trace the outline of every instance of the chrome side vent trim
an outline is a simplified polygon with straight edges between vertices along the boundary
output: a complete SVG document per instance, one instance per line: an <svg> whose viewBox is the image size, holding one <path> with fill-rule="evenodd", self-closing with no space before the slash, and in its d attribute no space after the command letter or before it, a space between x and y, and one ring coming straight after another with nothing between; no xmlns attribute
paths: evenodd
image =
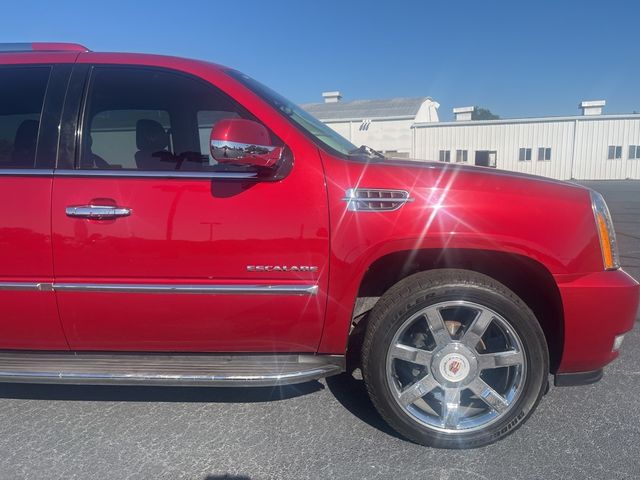
<svg viewBox="0 0 640 480"><path fill-rule="evenodd" d="M409 192L404 190L388 189L355 188L347 190L345 198L342 199L347 202L349 211L372 211L376 212L385 211L395 211L402 207L405 203L414 201L414 198L409 197Z"/></svg>

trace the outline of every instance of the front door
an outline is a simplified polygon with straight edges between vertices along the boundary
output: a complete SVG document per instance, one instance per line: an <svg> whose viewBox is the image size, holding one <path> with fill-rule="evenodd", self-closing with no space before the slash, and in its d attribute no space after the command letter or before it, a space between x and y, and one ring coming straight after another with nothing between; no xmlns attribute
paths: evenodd
<svg viewBox="0 0 640 480"><path fill-rule="evenodd" d="M79 144L74 168L57 170L53 191L52 214L54 238L55 285L60 313L72 350L306 352L315 350L320 338L326 300L328 249L328 222L324 184L318 151L288 151L281 180L255 180L253 170L218 166L207 153L210 127L221 118L235 117L252 118L246 110L214 86L196 78L168 70L98 65L90 69ZM263 266L283 266L279 269L251 268ZM273 135L274 145L282 141Z"/></svg>

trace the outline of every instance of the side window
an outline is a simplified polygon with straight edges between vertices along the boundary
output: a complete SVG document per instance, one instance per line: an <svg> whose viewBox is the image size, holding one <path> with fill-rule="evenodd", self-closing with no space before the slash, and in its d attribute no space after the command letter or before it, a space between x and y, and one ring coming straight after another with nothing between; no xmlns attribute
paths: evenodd
<svg viewBox="0 0 640 480"><path fill-rule="evenodd" d="M18 169L35 168L36 150L42 109L51 67L39 67L21 66L19 67L0 67L0 169Z"/></svg>
<svg viewBox="0 0 640 480"><path fill-rule="evenodd" d="M243 167L218 166L209 154L209 134L216 122L224 118L254 118L236 102L218 89L198 79L177 73L151 68L119 67L95 67L92 74L85 109L82 134L82 143L79 153L79 166L84 169L116 169L153 171L170 170L193 171L210 171L249 168Z"/></svg>
<svg viewBox="0 0 640 480"><path fill-rule="evenodd" d="M169 115L166 110L107 110L98 113L93 117L90 127L90 137L85 139L87 147L81 158L81 168L130 169L137 169L136 156L138 152L138 130L143 129L145 125L159 125L166 133L167 144L160 149L169 152L172 142Z"/></svg>

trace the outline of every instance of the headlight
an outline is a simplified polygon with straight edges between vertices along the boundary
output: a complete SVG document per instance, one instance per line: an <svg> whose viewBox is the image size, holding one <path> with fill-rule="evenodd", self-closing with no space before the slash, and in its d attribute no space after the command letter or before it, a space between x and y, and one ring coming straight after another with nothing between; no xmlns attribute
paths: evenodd
<svg viewBox="0 0 640 480"><path fill-rule="evenodd" d="M591 190L590 193L595 220L600 242L604 266L606 270L614 270L620 268L619 256L618 255L616 237L610 213L605 201L601 194Z"/></svg>

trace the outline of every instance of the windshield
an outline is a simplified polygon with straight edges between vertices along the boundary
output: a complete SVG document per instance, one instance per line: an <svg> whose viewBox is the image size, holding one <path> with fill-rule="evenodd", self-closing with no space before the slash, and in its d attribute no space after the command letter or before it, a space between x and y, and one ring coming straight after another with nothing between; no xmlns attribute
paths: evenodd
<svg viewBox="0 0 640 480"><path fill-rule="evenodd" d="M300 128L322 144L343 155L348 156L370 156L367 152L357 147L323 123L292 102L288 100L279 94L248 76L235 70L226 70L227 73L242 83L255 93L284 114Z"/></svg>

